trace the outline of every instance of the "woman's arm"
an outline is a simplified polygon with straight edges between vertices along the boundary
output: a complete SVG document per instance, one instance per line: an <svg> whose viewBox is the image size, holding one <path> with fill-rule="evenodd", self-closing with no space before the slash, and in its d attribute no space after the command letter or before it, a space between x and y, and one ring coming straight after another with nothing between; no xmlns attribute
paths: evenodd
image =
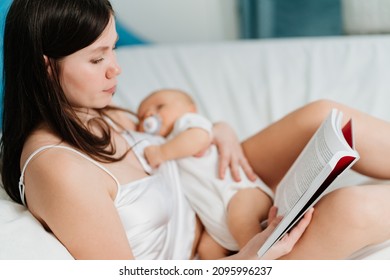
<svg viewBox="0 0 390 280"><path fill-rule="evenodd" d="M43 152L31 161L27 169L25 180L27 201L29 209L40 222L52 231L57 238L67 249L75 259L132 259L133 255L118 214L113 202L117 187L115 181L106 173L96 166L71 152L58 149L52 149Z"/></svg>
<svg viewBox="0 0 390 280"><path fill-rule="evenodd" d="M233 178L237 181L241 180L239 173L239 167L242 168L249 179L254 181L257 177L252 168L249 164L243 152L241 145L235 132L227 123L222 122L214 123L213 130L213 136L214 134L213 143L217 146L219 153L219 176L222 180L224 178L227 168L229 168Z"/></svg>

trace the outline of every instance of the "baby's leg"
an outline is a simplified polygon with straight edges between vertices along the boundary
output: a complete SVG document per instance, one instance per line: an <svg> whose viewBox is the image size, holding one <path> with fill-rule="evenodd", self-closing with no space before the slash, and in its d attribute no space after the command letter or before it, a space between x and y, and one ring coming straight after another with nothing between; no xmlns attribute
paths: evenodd
<svg viewBox="0 0 390 280"><path fill-rule="evenodd" d="M207 231L203 231L200 242L198 248L198 255L201 260L213 260L223 258L228 256L231 252L228 250L224 248L218 243L209 235Z"/></svg>
<svg viewBox="0 0 390 280"><path fill-rule="evenodd" d="M246 188L238 191L233 197L229 203L227 217L228 215L228 226L232 234L241 249L255 234L257 234L262 230L260 223L267 218L269 210L272 205L272 200L268 195L258 188Z"/></svg>

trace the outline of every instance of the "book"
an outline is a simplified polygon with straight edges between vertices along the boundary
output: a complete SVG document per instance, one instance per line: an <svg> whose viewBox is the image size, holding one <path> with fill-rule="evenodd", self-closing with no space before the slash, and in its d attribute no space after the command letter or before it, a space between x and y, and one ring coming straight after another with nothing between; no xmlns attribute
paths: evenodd
<svg viewBox="0 0 390 280"><path fill-rule="evenodd" d="M342 128L342 112L336 109L332 109L330 113L317 130L302 151L278 185L276 189L274 204L278 207L278 215L284 216L273 232L258 251L257 255L260 257L264 255L274 243L281 239L320 198L325 194L333 190L332 184L340 175L351 167L359 158L359 154L354 148L354 143L352 125L352 120L349 120Z"/></svg>

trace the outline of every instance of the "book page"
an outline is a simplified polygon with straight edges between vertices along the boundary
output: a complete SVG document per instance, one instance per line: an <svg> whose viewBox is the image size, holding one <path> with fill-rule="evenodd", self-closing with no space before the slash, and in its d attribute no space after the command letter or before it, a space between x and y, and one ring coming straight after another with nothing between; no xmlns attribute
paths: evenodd
<svg viewBox="0 0 390 280"><path fill-rule="evenodd" d="M297 202L304 193L313 185L320 185L342 156L352 153L356 153L345 140L341 130L337 123L341 121L341 115L333 111L316 132L281 182L277 188L275 203L279 210L278 214L283 215L289 211Z"/></svg>

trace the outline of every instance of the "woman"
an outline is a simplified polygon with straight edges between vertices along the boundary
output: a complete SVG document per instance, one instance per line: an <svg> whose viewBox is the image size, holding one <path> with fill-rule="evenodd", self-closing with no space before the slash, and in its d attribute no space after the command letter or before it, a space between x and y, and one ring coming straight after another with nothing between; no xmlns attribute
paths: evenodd
<svg viewBox="0 0 390 280"><path fill-rule="evenodd" d="M174 163L162 167L158 174L151 175L142 157L142 150L146 145L161 140L132 132L134 125L125 112L110 106L120 68L116 61L114 48L117 38L111 5L106 0L14 0L7 17L4 41L4 66L5 76L2 151L4 163L2 174L6 190L15 201L26 204L33 215L62 242L76 259L189 258L202 248L201 229L180 190ZM319 204L313 224L288 257L295 258L343 258L361 247L389 238L385 223L375 223L374 215L361 206L361 194L377 205L382 214L390 209L384 200L389 197L389 187L352 188L332 193ZM323 117L323 113L332 105L327 102L317 102L295 112L244 142L242 148L254 170L273 188ZM221 166L222 172L229 164L234 175L238 165L242 165L248 174L252 172L233 133L223 124L214 127L215 139L222 155ZM278 257L286 253L300 236L310 219L310 215L282 242L278 243L267 258ZM255 237L239 252L231 258L254 259L257 249L277 221L265 231ZM381 126L387 128L375 131L390 131L388 125L357 112L343 107L358 122L367 126L368 131ZM363 127L356 132L362 156L378 142L364 142L363 131L367 128ZM358 170L369 174L371 161L381 167L381 163L375 154L357 164ZM286 161L281 167L273 164L268 155L278 158L281 152ZM276 138L285 139L296 139L297 146L292 148ZM320 243L327 248L318 248L317 240L322 231L327 234ZM373 175L389 177L384 168ZM338 246L344 236L347 241ZM354 235L364 231L365 235ZM389 145L384 143L381 150Z"/></svg>

